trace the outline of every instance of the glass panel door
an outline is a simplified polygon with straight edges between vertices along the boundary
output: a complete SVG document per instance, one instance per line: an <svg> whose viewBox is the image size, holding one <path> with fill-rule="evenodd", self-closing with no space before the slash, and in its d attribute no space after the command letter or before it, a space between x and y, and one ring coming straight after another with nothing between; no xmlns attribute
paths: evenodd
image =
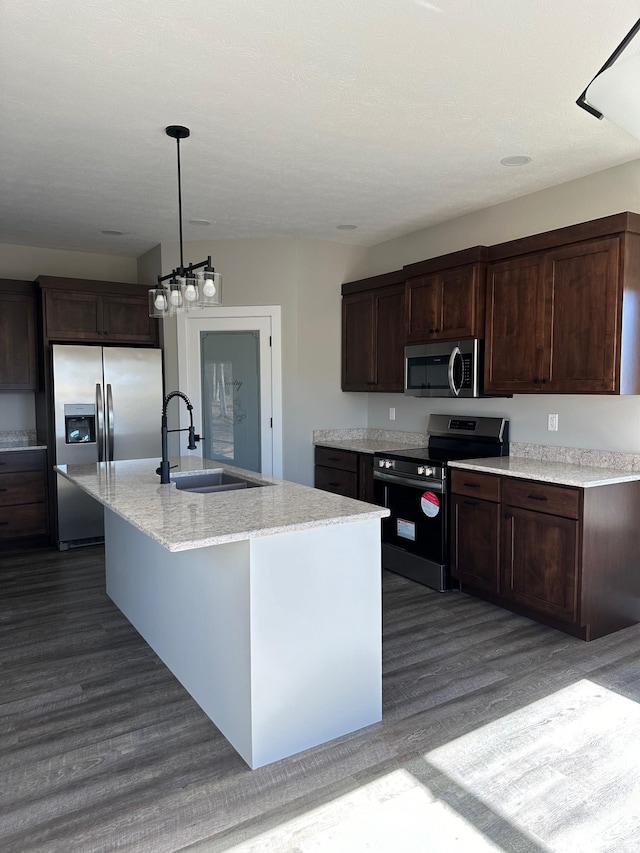
<svg viewBox="0 0 640 853"><path fill-rule="evenodd" d="M200 331L200 338L202 422L203 436L203 456L210 459L224 461L246 470L261 471L261 428L259 332L255 330L237 330L233 331Z"/></svg>

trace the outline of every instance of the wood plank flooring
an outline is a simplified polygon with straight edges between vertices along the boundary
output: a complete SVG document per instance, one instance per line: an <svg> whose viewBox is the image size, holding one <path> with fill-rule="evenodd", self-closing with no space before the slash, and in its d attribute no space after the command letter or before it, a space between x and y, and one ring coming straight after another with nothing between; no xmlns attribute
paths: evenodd
<svg viewBox="0 0 640 853"><path fill-rule="evenodd" d="M384 578L384 710L382 723L252 772L106 596L102 548L62 553L52 551L0 556L0 852L9 853L91 853L106 851L218 853L417 853L507 851L530 853L626 853L640 849L640 626L588 644L460 593L440 594L388 573Z"/></svg>

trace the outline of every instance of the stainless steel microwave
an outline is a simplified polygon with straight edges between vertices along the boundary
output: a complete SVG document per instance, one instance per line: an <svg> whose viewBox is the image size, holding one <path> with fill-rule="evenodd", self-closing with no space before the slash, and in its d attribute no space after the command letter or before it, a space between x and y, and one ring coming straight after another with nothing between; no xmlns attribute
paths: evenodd
<svg viewBox="0 0 640 853"><path fill-rule="evenodd" d="M482 397L482 383L483 375L482 356L483 352L482 341L474 338L455 341L432 343L405 347L405 395L423 397Z"/></svg>

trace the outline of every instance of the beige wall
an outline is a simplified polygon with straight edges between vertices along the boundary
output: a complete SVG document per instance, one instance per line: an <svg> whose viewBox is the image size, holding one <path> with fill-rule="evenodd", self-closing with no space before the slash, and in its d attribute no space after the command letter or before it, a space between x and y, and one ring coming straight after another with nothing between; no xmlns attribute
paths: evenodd
<svg viewBox="0 0 640 853"><path fill-rule="evenodd" d="M0 277L33 280L40 275L61 276L121 282L137 282L137 260L132 257L75 252L53 249L3 244L0 248Z"/></svg>
<svg viewBox="0 0 640 853"><path fill-rule="evenodd" d="M474 245L488 245L627 210L640 211L640 159L633 162L474 213L374 247L369 252L369 274L375 274L398 268L404 264ZM495 414L511 418L511 438L517 441L640 453L640 397L575 396L565 395L517 395L507 400L493 399L470 401L427 401L405 398L401 395L370 395L369 399L368 426L424 431L429 412ZM559 431L554 433L547 430L548 413L559 413ZM396 421L389 421L390 406L396 407Z"/></svg>
<svg viewBox="0 0 640 853"><path fill-rule="evenodd" d="M127 282L137 282L137 267L135 258L77 252L6 244L1 244L0 249L0 278L10 278L29 281L33 281L40 275L63 276ZM35 429L35 417L34 394L29 392L11 394L7 393L0 394L0 431L29 430Z"/></svg>
<svg viewBox="0 0 640 853"><path fill-rule="evenodd" d="M185 245L185 258L199 262L211 254L215 269L223 274L223 306L278 305L282 307L283 439L284 478L310 484L313 478L312 430L325 426L365 426L367 416L367 396L343 395L340 389L341 282L365 275L367 250L329 242L284 237L278 238L191 242ZM165 365L166 387L170 390L177 387L177 354L173 324L163 321L165 328ZM162 273L169 272L179 261L178 244L162 244Z"/></svg>

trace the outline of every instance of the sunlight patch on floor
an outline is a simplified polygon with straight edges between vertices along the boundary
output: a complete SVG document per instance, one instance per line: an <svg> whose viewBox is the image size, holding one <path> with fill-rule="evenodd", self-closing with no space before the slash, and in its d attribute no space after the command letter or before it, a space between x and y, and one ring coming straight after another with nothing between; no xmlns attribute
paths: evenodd
<svg viewBox="0 0 640 853"><path fill-rule="evenodd" d="M541 849L562 853L639 850L640 843L640 704L587 680L581 680L540 700L425 754L425 762L453 779L459 787L521 833L537 839Z"/></svg>
<svg viewBox="0 0 640 853"><path fill-rule="evenodd" d="M229 853L471 853L493 853L502 849L491 842L446 804L439 801L406 770L397 770L288 822L269 832L229 849Z"/></svg>

